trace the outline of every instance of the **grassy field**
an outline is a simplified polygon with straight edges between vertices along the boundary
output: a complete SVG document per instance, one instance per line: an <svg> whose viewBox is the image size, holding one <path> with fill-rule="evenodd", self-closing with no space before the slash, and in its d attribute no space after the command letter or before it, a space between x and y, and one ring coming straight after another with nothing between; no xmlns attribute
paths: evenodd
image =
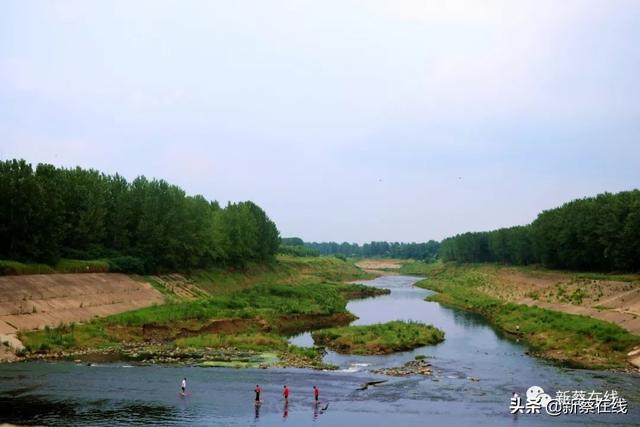
<svg viewBox="0 0 640 427"><path fill-rule="evenodd" d="M429 278L416 285L437 292L428 299L483 314L496 326L506 332L523 340L530 345L536 354L542 357L562 362L572 366L602 369L628 367L626 352L640 343L640 337L634 336L624 329L611 323L585 316L568 314L557 311L508 302L488 295L480 290L492 286L499 286L499 283L490 283L495 277L475 265L462 265L439 263L433 263L420 266L410 266L409 270Z"/></svg>
<svg viewBox="0 0 640 427"><path fill-rule="evenodd" d="M83 260L61 259L56 265L52 266L34 263L23 263L15 261L5 260L0 260L0 275L15 275L38 274L69 273L100 272L105 272L109 271L109 266L108 262L99 260Z"/></svg>
<svg viewBox="0 0 640 427"><path fill-rule="evenodd" d="M326 346L337 352L345 354L358 354L363 355L386 354L394 352L411 350L421 346L440 343L444 340L444 332L430 325L414 322L392 321L388 323L359 326L350 326L318 330L312 333L315 345Z"/></svg>
<svg viewBox="0 0 640 427"><path fill-rule="evenodd" d="M195 284L212 295L218 295L236 291L254 286L256 283L265 284L294 284L307 283L342 282L371 279L375 276L360 269L351 262L345 261L335 257L299 257L287 255L278 255L276 264L250 264L244 270L222 269L213 269L192 272L189 276Z"/></svg>
<svg viewBox="0 0 640 427"><path fill-rule="evenodd" d="M280 335L256 332L252 333L232 334L205 334L177 339L175 342L177 346L188 348L233 348L241 350L250 350L259 352L277 350L286 351L289 345L286 338Z"/></svg>
<svg viewBox="0 0 640 427"><path fill-rule="evenodd" d="M187 279L209 296L194 300L168 299L169 303L118 314L95 320L87 324L67 325L19 334L28 352L53 352L114 346L124 342L140 342L155 340L174 342L176 346L185 345L219 347L225 342L245 346L254 345L263 349L284 349L282 335L315 328L348 323L354 317L346 311L346 300L380 294L388 291L360 285L340 282L372 277L350 263L333 257L320 257L306 258L281 256L275 264L262 266L254 265L243 271L197 271Z"/></svg>

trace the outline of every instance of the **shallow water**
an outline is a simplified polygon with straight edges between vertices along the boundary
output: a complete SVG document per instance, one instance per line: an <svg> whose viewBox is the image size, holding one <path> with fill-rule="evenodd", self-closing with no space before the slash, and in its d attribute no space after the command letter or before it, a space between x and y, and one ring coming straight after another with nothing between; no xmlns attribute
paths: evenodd
<svg viewBox="0 0 640 427"><path fill-rule="evenodd" d="M119 363L89 366L66 362L9 364L0 366L0 421L48 425L79 425L238 426L315 425L319 423L329 426L406 426L443 425L469 426L532 425L640 425L640 377L636 375L609 373L561 368L525 355L526 347L505 338L491 328L482 317L423 301L428 292L411 286L417 278L400 276L386 276L366 283L392 289L391 295L350 302L347 308L360 318L353 324L365 324L397 319L416 320L431 323L445 331L445 342L403 353L385 356L345 356L330 352L324 359L341 367L336 373L294 369L244 370L174 366L135 366ZM616 390L629 401L629 413L625 415L600 414L551 417L546 414L511 416L508 410L510 394L515 390L522 396L530 385L539 385L552 395L558 390ZM433 377L390 378L370 373L371 369L384 366L398 366L419 354L429 356L435 370ZM262 386L264 403L257 412L253 404L253 388L257 382ZM177 391L180 379L186 375L192 395L180 398ZM285 408L280 398L282 384L288 384L291 390L290 404ZM388 378L387 383L361 391L356 390L363 382ZM321 404L315 407L310 399L313 384L321 389ZM310 344L310 335L304 334L291 340L298 344ZM479 382L469 381L471 376L480 378Z"/></svg>

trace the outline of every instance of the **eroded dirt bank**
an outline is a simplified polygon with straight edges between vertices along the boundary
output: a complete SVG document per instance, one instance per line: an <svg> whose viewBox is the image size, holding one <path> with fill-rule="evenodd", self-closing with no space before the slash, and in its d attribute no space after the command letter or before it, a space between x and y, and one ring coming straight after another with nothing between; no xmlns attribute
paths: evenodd
<svg viewBox="0 0 640 427"><path fill-rule="evenodd" d="M105 316L165 302L163 296L148 283L135 280L124 274L112 273L85 273L81 274L64 274L0 276L0 341L18 349L22 346L15 336L19 330L29 330L69 323L87 321L97 316ZM9 353L5 347L0 356L9 359Z"/></svg>

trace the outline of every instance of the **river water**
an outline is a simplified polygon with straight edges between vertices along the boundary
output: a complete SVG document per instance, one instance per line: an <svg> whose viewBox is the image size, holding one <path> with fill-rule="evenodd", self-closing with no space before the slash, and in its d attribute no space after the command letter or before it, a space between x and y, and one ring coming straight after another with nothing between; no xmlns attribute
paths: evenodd
<svg viewBox="0 0 640 427"><path fill-rule="evenodd" d="M412 426L441 425L470 426L615 425L640 426L640 376L633 374L607 373L558 367L526 355L526 347L500 335L482 317L424 301L429 292L413 286L417 278L402 276L386 276L363 283L391 289L391 295L350 302L347 308L360 318L353 324L367 324L398 319L423 321L443 329L446 335L443 343L389 356L344 356L329 351L324 361L340 366L338 371L322 372L300 369L236 369L175 366L149 366L121 363L101 364L90 366L68 362L35 362L0 365L0 421L23 424L64 426L73 425L109 426L140 425L175 426L308 426L320 424L328 426ZM517 417L509 414L509 399L513 390L524 396L528 387L537 385L553 396L557 390L616 391L628 401L629 414L569 415L558 416L522 414ZM374 374L371 369L398 366L420 354L427 356L435 369L432 377L393 378ZM263 405L257 409L253 403L253 389L257 382L263 389ZM182 398L177 391L182 377L187 377L191 395ZM284 383L291 389L290 403L285 406L279 396ZM297 345L312 345L310 334L303 334L291 339ZM321 405L312 405L312 385L317 385L321 391ZM359 391L361 383L376 380L389 380L384 384Z"/></svg>

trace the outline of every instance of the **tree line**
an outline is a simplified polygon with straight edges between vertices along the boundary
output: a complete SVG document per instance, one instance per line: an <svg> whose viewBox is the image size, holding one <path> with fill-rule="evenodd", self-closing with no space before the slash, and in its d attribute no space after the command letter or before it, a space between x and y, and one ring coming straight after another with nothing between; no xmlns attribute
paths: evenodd
<svg viewBox="0 0 640 427"><path fill-rule="evenodd" d="M605 193L596 196L571 201L558 208L544 211L529 225L506 228L485 232L469 232L445 239L441 242L439 256L446 261L473 262L497 262L521 265L536 263L552 268L579 270L616 271L640 271L640 189L615 194Z"/></svg>
<svg viewBox="0 0 640 427"><path fill-rule="evenodd" d="M95 170L58 168L48 164L38 164L35 168L23 160L0 161L0 258L29 262L55 263L61 258L88 259L110 259L115 270L143 272L162 270L181 270L222 265L240 266L249 261L263 262L272 259L277 251L280 239L277 227L260 207L251 202L230 203L222 209L216 201L209 201L201 196L187 196L182 189L163 180L149 179L142 176L129 182L120 175L106 175Z"/></svg>
<svg viewBox="0 0 640 427"><path fill-rule="evenodd" d="M439 243L433 240L423 243L406 243L379 241L374 241L360 245L356 243L318 242L304 242L301 238L294 237L292 238L282 238L282 244L291 247L304 247L310 250L316 251L319 255L338 255L360 257L382 257L424 260L429 261L434 259L437 255L439 247Z"/></svg>

